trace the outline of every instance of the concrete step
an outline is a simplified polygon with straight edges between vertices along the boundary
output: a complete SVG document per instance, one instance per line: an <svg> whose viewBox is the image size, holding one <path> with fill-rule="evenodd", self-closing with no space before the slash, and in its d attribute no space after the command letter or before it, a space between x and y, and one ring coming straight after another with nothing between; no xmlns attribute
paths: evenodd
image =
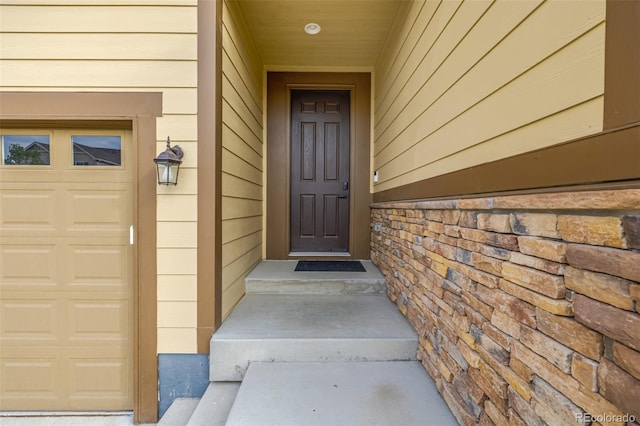
<svg viewBox="0 0 640 426"><path fill-rule="evenodd" d="M158 426L186 426L200 401L198 398L176 398L174 401L164 414L158 423Z"/></svg>
<svg viewBox="0 0 640 426"><path fill-rule="evenodd" d="M236 382L212 382L208 387L186 426L202 426L225 425L227 418L240 387L240 383Z"/></svg>
<svg viewBox="0 0 640 426"><path fill-rule="evenodd" d="M364 297L359 295L280 295L248 294L239 304L212 337L210 343L210 381L241 381L250 362L266 361L285 362L342 361L372 361L415 360L418 347L418 338L414 329L386 296L374 295Z"/></svg>
<svg viewBox="0 0 640 426"><path fill-rule="evenodd" d="M297 261L284 261L263 261L253 269L246 279L246 292L257 294L385 294L386 290L384 277L373 263L369 259L361 261L367 272L295 272Z"/></svg>
<svg viewBox="0 0 640 426"><path fill-rule="evenodd" d="M359 426L392 425L415 426L434 425L445 426L458 424L423 367L417 361L409 362L388 362L276 363L251 363L226 422L226 426L297 426L301 425L310 426Z"/></svg>

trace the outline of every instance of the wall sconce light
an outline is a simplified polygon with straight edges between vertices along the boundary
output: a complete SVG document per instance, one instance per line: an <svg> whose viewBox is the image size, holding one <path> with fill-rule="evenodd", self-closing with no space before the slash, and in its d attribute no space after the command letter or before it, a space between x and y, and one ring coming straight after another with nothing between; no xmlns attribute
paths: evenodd
<svg viewBox="0 0 640 426"><path fill-rule="evenodd" d="M168 136L167 141L166 150L158 155L154 160L157 167L158 185L176 185L177 183L179 170L184 154L182 149L177 145L170 147L170 139Z"/></svg>

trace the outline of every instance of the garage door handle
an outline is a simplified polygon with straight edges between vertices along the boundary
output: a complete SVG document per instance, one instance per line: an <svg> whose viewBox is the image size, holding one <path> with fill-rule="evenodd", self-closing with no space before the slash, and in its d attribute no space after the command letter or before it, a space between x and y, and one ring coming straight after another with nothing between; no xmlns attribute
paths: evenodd
<svg viewBox="0 0 640 426"><path fill-rule="evenodd" d="M130 245L133 245L134 243L134 227L135 226L131 225L129 231L129 235Z"/></svg>

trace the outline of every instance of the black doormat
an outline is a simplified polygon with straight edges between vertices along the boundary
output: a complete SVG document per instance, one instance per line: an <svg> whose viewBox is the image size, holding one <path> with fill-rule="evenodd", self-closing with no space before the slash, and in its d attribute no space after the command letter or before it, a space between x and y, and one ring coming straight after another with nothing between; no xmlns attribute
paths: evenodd
<svg viewBox="0 0 640 426"><path fill-rule="evenodd" d="M307 271L330 272L367 272L360 261L298 261L295 271Z"/></svg>

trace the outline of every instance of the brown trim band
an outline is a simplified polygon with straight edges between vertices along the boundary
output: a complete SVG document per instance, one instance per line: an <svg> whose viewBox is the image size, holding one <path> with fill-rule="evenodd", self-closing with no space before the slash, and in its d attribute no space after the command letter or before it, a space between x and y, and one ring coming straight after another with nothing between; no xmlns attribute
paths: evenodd
<svg viewBox="0 0 640 426"><path fill-rule="evenodd" d="M640 123L631 127L602 133L574 141L503 159L383 191L373 194L374 203L393 201L451 197L519 190L633 180L640 178Z"/></svg>
<svg viewBox="0 0 640 426"><path fill-rule="evenodd" d="M197 352L201 354L209 354L209 342L212 334L221 322L222 278L221 197L222 119L222 34L222 2L198 1L198 169L197 276Z"/></svg>
<svg viewBox="0 0 640 426"><path fill-rule="evenodd" d="M0 121L16 125L21 119L25 125L44 120L53 120L59 125L72 123L75 128L80 122L87 124L98 121L108 121L111 126L126 120L132 130L137 149L136 156L136 211L137 243L135 247L134 312L135 316L134 335L134 419L136 423L151 423L156 421L158 412L157 323L156 192L157 185L155 167L152 160L156 155L156 117L162 115L162 93L85 93L63 92L0 92Z"/></svg>
<svg viewBox="0 0 640 426"><path fill-rule="evenodd" d="M132 130L133 126L131 120L110 120L66 120L62 121L56 120L29 120L29 128L59 128L64 127L76 129L92 129L109 130L113 129L124 130ZM24 126L24 120L12 120L10 119L6 120L2 119L2 128L20 128Z"/></svg>
<svg viewBox="0 0 640 426"><path fill-rule="evenodd" d="M84 120L97 119L101 120L116 119L127 119L138 116L162 116L162 94L145 92L113 92L109 93L101 92L0 92L0 113L3 119L16 119L43 120L47 119L64 120L80 119ZM81 98L82 105L81 109L77 104ZM126 96L127 102L122 101Z"/></svg>
<svg viewBox="0 0 640 426"><path fill-rule="evenodd" d="M604 116L604 129L608 130L640 122L640 24L640 1L618 0L607 0L606 5L605 63L605 93Z"/></svg>

